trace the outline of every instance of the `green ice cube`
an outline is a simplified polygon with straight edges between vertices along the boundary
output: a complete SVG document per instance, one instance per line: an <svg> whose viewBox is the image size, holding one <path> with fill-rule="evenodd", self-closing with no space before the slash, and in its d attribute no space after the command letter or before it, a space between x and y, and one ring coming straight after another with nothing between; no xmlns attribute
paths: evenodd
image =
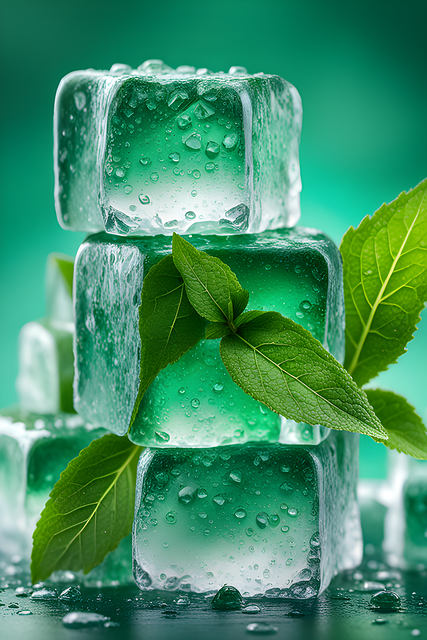
<svg viewBox="0 0 427 640"><path fill-rule="evenodd" d="M212 73L183 66L175 70L157 61L148 61L135 70L125 65L114 65L110 71L76 71L65 77L58 88L55 106L55 188L58 219L64 228L91 232L103 230L119 235L193 232L224 233L248 231L254 232L295 224L299 217L299 193L301 189L298 152L302 112L299 94L293 86L277 76L262 74L249 75L242 67L232 67L228 73Z"/></svg>
<svg viewBox="0 0 427 640"><path fill-rule="evenodd" d="M128 430L139 383L139 351L138 310L143 277L154 263L171 251L170 239L163 237L122 239L101 234L89 238L80 248L76 263L76 364L75 407L86 420L106 427L120 435ZM219 356L219 341L202 341L178 361L161 372L146 393L132 427L131 440L147 446L211 446L258 440L278 441L282 429L289 442L318 442L325 434L319 435L319 429L296 427L254 400L233 383ZM189 239L198 248L226 262L236 273L241 283L250 293L249 308L277 311L303 325L339 359L343 357L344 314L340 254L332 242L319 232L299 228L241 236L193 236Z"/></svg>
<svg viewBox="0 0 427 640"><path fill-rule="evenodd" d="M146 449L139 462L134 530L134 574L140 589L187 590L199 592L214 591L226 584L232 585L244 595L267 595L280 597L309 598L323 591L336 571L357 566L361 559L362 545L356 498L358 436L345 432L332 432L319 446L299 446L259 443L204 449Z"/></svg>
<svg viewBox="0 0 427 640"><path fill-rule="evenodd" d="M403 557L405 562L412 566L423 564L427 565L427 461L410 460L409 467L409 475L403 488L403 503L405 527L404 532L404 546Z"/></svg>
<svg viewBox="0 0 427 640"><path fill-rule="evenodd" d="M107 433L103 428L95 428L83 421L81 417L75 414L38 415L24 411L15 406L0 411L0 555L7 558L18 555L23 559L24 565L28 565L31 551L33 531L51 491L69 462L95 439ZM117 549L109 554L102 563L86 576L78 574L80 580L89 586L112 585L132 582L132 560L131 537L129 536L122 541ZM51 578L60 580L61 572Z"/></svg>

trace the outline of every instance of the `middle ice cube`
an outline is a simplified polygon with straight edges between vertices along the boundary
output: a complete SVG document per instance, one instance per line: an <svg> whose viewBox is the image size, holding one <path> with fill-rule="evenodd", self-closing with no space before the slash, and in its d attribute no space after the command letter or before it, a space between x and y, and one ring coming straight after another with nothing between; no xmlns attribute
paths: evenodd
<svg viewBox="0 0 427 640"><path fill-rule="evenodd" d="M171 239L162 236L127 239L100 234L88 238L79 250L75 267L76 369L74 396L76 410L89 422L105 427L120 435L127 432L138 391L140 363L139 356L140 342L138 322L143 279L150 267L171 251ZM303 325L339 360L343 358L344 318L341 259L338 249L325 235L313 230L297 228L242 236L193 236L189 239L197 248L221 259L235 272L242 286L250 291L249 309L275 310ZM297 442L295 427L245 393L232 381L219 356L219 341L201 341L177 362L161 371L144 396L130 434L132 441L145 446L201 447L266 440L279 441L281 429L293 435L283 442ZM318 442L312 429L296 427L303 443Z"/></svg>

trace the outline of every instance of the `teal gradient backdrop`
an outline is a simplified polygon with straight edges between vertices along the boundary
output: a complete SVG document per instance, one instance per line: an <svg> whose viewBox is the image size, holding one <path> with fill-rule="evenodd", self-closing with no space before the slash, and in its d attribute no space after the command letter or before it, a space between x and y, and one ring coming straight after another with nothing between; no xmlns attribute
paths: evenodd
<svg viewBox="0 0 427 640"><path fill-rule="evenodd" d="M16 401L17 337L21 325L44 314L44 269L47 253L56 250L74 255L84 235L63 231L57 224L53 205L52 114L55 91L62 76L75 69L108 68L117 61L136 66L148 58L161 58L174 67L184 63L224 71L232 65L245 65L250 72L264 71L285 77L299 89L303 100L304 114L301 160L303 186L301 224L322 229L338 243L349 225L357 225L363 217L427 177L427 52L425 32L427 5L424 0L345 3L331 0L217 0L209 3L198 0L149 2L98 0L16 0L1 5L0 38L2 76L0 177L0 270L1 277L0 350L0 407ZM405 356L378 380L380 385L405 395L427 419L427 385L425 373L427 350L427 319ZM377 459L375 467L361 467L362 475L384 474L385 448L363 440L364 460Z"/></svg>

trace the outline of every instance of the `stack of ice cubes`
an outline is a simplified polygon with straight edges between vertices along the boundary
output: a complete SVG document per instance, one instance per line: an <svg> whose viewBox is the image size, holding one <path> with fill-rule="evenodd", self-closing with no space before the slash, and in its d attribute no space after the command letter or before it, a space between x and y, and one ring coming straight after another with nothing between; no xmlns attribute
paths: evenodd
<svg viewBox="0 0 427 640"><path fill-rule="evenodd" d="M75 350L74 407L84 422L127 437L138 389L140 364L139 308L144 277L152 265L171 252L172 232L184 233L193 245L227 263L250 294L249 309L276 310L304 326L341 362L344 354L344 311L341 257L335 245L318 230L298 228L300 180L298 153L302 111L297 89L277 76L247 73L243 67L232 67L227 74L182 65L175 70L157 60L148 60L135 70L126 65L114 65L109 72L89 70L70 73L60 83L55 104L55 188L57 216L64 228L92 233L78 250L74 278ZM133 535L134 576L139 588L211 592L229 583L246 594L309 598L323 591L336 571L358 565L362 549L356 494L358 467L358 435L292 422L266 408L233 383L219 356L219 341L202 341L158 375L145 395L128 435L133 442L146 447L139 462Z"/></svg>

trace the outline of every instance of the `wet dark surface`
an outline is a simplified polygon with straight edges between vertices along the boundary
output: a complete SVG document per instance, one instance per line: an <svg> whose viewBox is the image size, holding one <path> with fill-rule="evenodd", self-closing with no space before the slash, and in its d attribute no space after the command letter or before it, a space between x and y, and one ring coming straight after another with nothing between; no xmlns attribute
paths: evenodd
<svg viewBox="0 0 427 640"><path fill-rule="evenodd" d="M235 640L268 635L275 638L322 640L384 639L427 638L427 571L399 572L371 558L358 569L337 576L329 588L317 599L303 601L260 598L244 598L244 607L254 603L261 609L257 614L244 611L218 611L211 608L212 596L188 595L181 593L140 592L136 587L95 589L81 588L82 600L73 603L62 601L57 597L69 584L46 585L55 590L55 598L51 600L36 600L31 598L31 590L22 594L15 590L27 585L24 577L18 575L2 579L0 591L0 640L67 640L93 638L111 639L122 638L152 640L171 638ZM64 615L74 611L98 613L111 620L100 622L102 626L75 629L66 627L63 622ZM401 597L401 607L396 611L380 611L370 608L371 596L385 587ZM255 623L267 623L271 627L259 629L264 634L256 634L248 630L247 626Z"/></svg>

